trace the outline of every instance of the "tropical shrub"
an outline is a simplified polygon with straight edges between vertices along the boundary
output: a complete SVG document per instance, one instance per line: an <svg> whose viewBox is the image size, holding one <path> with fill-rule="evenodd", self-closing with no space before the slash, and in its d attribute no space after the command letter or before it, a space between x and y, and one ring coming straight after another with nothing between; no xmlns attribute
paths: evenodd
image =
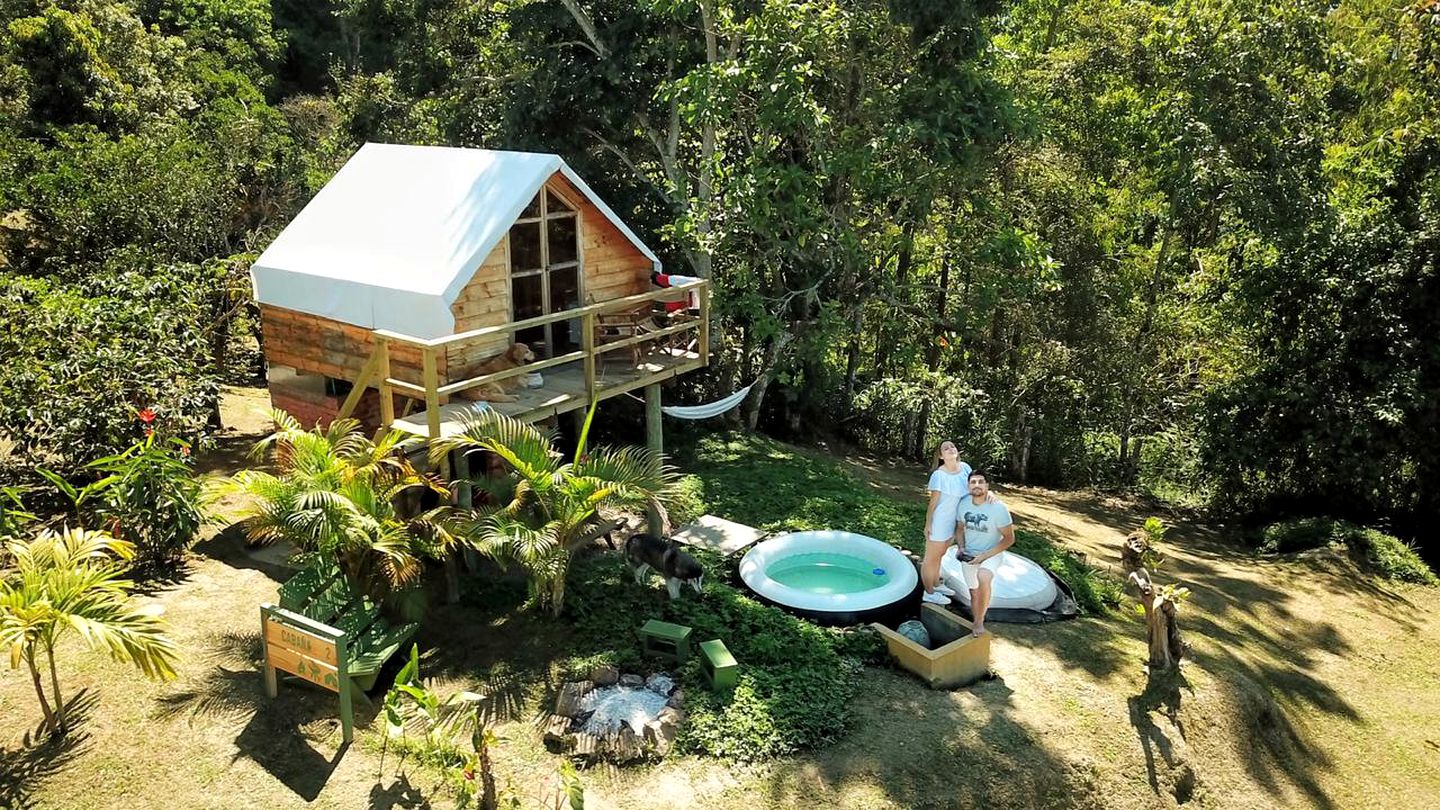
<svg viewBox="0 0 1440 810"><path fill-rule="evenodd" d="M403 495L415 488L443 489L417 473L402 454L409 441L402 433L392 431L374 442L365 436L358 421L351 419L336 420L328 427L307 431L286 412L273 412L277 432L256 444L253 454L260 457L269 451L279 474L249 469L216 484L217 491L239 494L247 500L241 512L249 539L258 544L286 540L300 550L334 559L356 585L378 599L389 599L419 587L425 560L443 560L456 548L456 540L444 522L443 509L434 509L412 516L398 506Z"/></svg>
<svg viewBox="0 0 1440 810"><path fill-rule="evenodd" d="M133 544L97 531L70 529L58 533L46 530L31 539L11 539L6 546L15 568L0 584L0 644L7 648L12 669L26 664L49 731L63 733L66 727L66 709L54 654L57 643L70 631L76 631L92 649L104 648L117 660L133 663L147 677L164 680L174 678L177 650L159 618L130 602L131 583L121 577L134 551ZM51 680L48 697L41 679L41 655Z"/></svg>
<svg viewBox="0 0 1440 810"><path fill-rule="evenodd" d="M464 532L478 550L500 561L513 560L530 574L531 595L537 605L558 616L564 607L566 578L572 553L598 537L597 524L601 507L652 508L663 516L676 476L660 456L642 448L586 448L589 419L578 443L575 462L564 462L556 446L555 433L490 410L466 419L462 433L431 442L431 461L438 461L454 451L486 450L499 456L508 467L507 477L514 481L512 500L478 506L466 520Z"/></svg>
<svg viewBox="0 0 1440 810"><path fill-rule="evenodd" d="M152 432L143 440L118 454L99 459L85 466L104 475L95 486L98 492L97 516L110 534L130 542L136 547L136 564L162 565L174 561L194 544L203 520L200 507L201 484L195 477L189 444L179 439L162 437Z"/></svg>

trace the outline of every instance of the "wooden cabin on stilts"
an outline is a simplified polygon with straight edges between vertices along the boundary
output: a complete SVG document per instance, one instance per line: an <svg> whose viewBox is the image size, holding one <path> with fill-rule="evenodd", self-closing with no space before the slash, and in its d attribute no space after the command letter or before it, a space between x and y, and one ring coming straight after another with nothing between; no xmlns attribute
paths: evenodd
<svg viewBox="0 0 1440 810"><path fill-rule="evenodd" d="M652 289L651 274L662 269L658 258L558 155L371 143L362 147L260 256L250 271L259 307L272 403L308 425L351 416L372 427L391 427L431 439L460 431L465 410L489 407L524 421L539 422L573 412L582 417L589 404L644 388L649 446L662 450L660 383L708 364L709 282L703 280L664 289ZM527 344L535 356L530 364L486 373L487 363L515 344ZM519 378L528 384L484 405L467 399Z"/></svg>

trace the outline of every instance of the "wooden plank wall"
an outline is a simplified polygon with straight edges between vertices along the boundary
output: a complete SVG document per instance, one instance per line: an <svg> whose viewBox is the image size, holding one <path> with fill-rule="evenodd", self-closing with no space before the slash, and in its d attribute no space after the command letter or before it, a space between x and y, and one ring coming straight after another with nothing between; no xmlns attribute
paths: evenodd
<svg viewBox="0 0 1440 810"><path fill-rule="evenodd" d="M371 330L322 317L287 309L260 304L265 357L268 362L339 379L354 381L373 348ZM419 384L421 363L419 349L392 343L390 350L392 376ZM445 356L438 358L440 373L445 371Z"/></svg>
<svg viewBox="0 0 1440 810"><path fill-rule="evenodd" d="M651 261L592 203L558 171L550 180L562 196L579 203L582 220L581 255L585 277L584 290L588 302L595 303L645 292L650 290L649 274L653 268Z"/></svg>
<svg viewBox="0 0 1440 810"><path fill-rule="evenodd" d="M457 333L507 323L510 317L509 252L508 233L488 256L461 292L451 309L455 319ZM511 341L509 335L501 335L491 339L449 348L447 352L448 366L455 371L448 381L457 381L464 378L475 365L504 351Z"/></svg>

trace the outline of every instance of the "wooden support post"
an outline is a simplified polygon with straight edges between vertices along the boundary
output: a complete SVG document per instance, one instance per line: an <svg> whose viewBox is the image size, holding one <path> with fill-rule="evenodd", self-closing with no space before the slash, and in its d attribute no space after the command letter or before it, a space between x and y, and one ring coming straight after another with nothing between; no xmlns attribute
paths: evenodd
<svg viewBox="0 0 1440 810"><path fill-rule="evenodd" d="M425 396L428 438L432 441L440 437L441 416L439 411L440 403L436 353L434 348L426 346L421 350L422 358L422 384L425 389ZM448 465L442 463L442 469Z"/></svg>
<svg viewBox="0 0 1440 810"><path fill-rule="evenodd" d="M582 318L582 348L584 352L583 366L587 397L590 402L594 402L597 396L596 383L596 367L595 344L596 317L594 312L587 312Z"/></svg>
<svg viewBox="0 0 1440 810"><path fill-rule="evenodd" d="M473 496L467 450L454 451L454 467L457 484L455 494L455 503L461 507L468 509L473 506Z"/></svg>
<svg viewBox="0 0 1440 810"><path fill-rule="evenodd" d="M278 694L278 685L276 669L271 663L267 648L264 652L263 661L263 675L265 692L268 697L274 699ZM261 632L260 636L263 645L266 635L266 628L268 612L267 605L262 605L260 610L261 624Z"/></svg>
<svg viewBox="0 0 1440 810"><path fill-rule="evenodd" d="M393 390L387 381L391 375L388 347L388 340L377 335L375 353L377 361L377 372L379 380L379 386L381 425L382 429L387 431L391 429L395 418L393 396Z"/></svg>
<svg viewBox="0 0 1440 810"><path fill-rule="evenodd" d="M647 447L657 454L663 453L663 439L660 383L653 383L645 387L646 425Z"/></svg>
<svg viewBox="0 0 1440 810"><path fill-rule="evenodd" d="M350 659L348 653L348 641L346 633L341 633L335 641L339 665L338 672L338 692L343 744L350 744L353 740L353 729L354 721L353 717L352 696L354 685L348 673L348 664Z"/></svg>
<svg viewBox="0 0 1440 810"><path fill-rule="evenodd" d="M710 349L710 308L711 288L708 282L700 288L700 300L699 351L701 362L708 365Z"/></svg>

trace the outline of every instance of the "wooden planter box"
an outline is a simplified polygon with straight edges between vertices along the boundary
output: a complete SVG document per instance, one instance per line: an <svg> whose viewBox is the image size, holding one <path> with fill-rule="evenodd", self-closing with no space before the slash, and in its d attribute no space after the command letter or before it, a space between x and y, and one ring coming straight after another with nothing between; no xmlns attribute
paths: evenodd
<svg viewBox="0 0 1440 810"><path fill-rule="evenodd" d="M917 675L932 688L950 689L971 684L983 677L989 666L991 633L976 637L971 635L972 625L961 617L935 605L922 602L920 620L930 634L932 642L941 645L933 649L927 649L889 628L877 623L871 625L886 639L889 651L902 667Z"/></svg>

